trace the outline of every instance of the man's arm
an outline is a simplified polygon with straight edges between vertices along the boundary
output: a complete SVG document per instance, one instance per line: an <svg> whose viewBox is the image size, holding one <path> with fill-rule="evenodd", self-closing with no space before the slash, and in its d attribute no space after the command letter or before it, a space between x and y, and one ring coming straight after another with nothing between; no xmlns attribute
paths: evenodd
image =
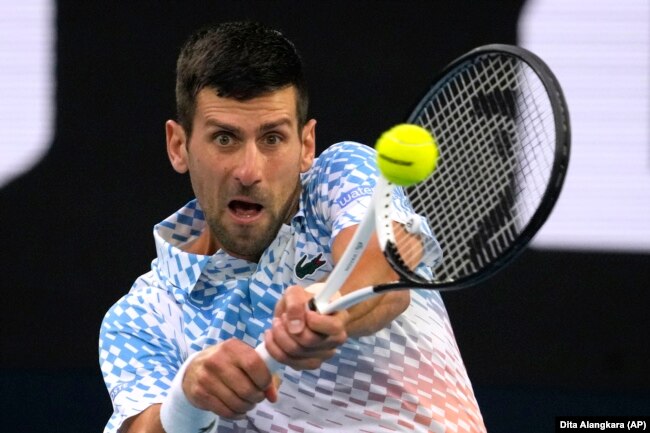
<svg viewBox="0 0 650 433"><path fill-rule="evenodd" d="M349 309L346 324L346 330L349 337L356 337L373 334L387 325L408 308L410 301L410 291L394 291L370 299L354 306ZM364 287L397 280L398 276L387 262L378 242L377 238L374 234L355 268L341 289L342 295ZM334 262L338 263L353 235L356 230L357 226L352 226L342 230L333 241L332 250Z"/></svg>

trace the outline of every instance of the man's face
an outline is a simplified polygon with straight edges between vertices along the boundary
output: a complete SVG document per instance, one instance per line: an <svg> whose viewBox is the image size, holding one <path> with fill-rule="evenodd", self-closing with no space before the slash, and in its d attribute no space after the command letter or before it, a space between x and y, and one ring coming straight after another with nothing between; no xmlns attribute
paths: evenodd
<svg viewBox="0 0 650 433"><path fill-rule="evenodd" d="M299 132L296 115L296 95L294 87L289 87L246 101L219 97L213 89L203 89L198 94L192 134L180 154L185 165L180 169L172 159L172 164L179 171L189 170L192 185L211 232L212 242L216 248L221 248L233 256L256 262L273 240L282 224L289 221L296 211L301 188L299 174L309 169L314 159L315 147L315 121L311 120Z"/></svg>

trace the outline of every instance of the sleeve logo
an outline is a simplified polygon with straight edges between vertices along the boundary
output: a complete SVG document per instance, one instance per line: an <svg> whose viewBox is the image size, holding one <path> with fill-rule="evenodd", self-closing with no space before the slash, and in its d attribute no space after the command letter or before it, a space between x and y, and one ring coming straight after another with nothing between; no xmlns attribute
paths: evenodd
<svg viewBox="0 0 650 433"><path fill-rule="evenodd" d="M352 202L359 199L359 198L367 196L371 196L373 192L373 188L369 187L362 187L360 186L344 194L334 202L341 208L343 208Z"/></svg>

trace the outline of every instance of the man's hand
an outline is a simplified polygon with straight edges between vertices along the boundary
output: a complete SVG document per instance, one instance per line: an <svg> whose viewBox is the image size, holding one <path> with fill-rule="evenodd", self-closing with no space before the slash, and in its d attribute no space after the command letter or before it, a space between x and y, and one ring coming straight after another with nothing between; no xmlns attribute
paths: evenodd
<svg viewBox="0 0 650 433"><path fill-rule="evenodd" d="M286 291L284 295L276 305L272 328L266 331L264 340L269 354L278 361L291 367L296 370L316 369L326 360L334 355L337 347L344 343L347 339L346 324L348 313L344 311L329 315L324 315L308 310L307 305L313 294L298 286L290 286Z"/></svg>
<svg viewBox="0 0 650 433"><path fill-rule="evenodd" d="M183 390L189 402L198 408L211 411L222 417L230 419L242 419L248 411L254 408L256 404L267 398L272 402L277 401L277 388L264 362L248 344L236 339L231 339L204 350L191 363L186 370L183 382Z"/></svg>

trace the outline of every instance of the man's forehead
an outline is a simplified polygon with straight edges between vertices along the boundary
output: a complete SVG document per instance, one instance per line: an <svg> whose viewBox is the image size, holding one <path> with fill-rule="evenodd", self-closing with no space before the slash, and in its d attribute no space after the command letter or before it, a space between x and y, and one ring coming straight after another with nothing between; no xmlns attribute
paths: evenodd
<svg viewBox="0 0 650 433"><path fill-rule="evenodd" d="M292 122L297 120L297 94L295 87L292 86L265 93L255 97L242 100L236 98L220 96L215 88L204 88L197 95L197 114L202 115L206 120L217 114L225 114L237 112L254 112L258 114L263 113L289 118Z"/></svg>
<svg viewBox="0 0 650 433"><path fill-rule="evenodd" d="M249 97L242 97L227 95L223 95L218 88L210 87L203 87L197 94L197 101L204 99L214 99L222 101L228 101L245 104L258 101L269 100L281 100L287 102L297 102L298 98L298 92L295 86L289 84L288 86L277 89L261 92Z"/></svg>

